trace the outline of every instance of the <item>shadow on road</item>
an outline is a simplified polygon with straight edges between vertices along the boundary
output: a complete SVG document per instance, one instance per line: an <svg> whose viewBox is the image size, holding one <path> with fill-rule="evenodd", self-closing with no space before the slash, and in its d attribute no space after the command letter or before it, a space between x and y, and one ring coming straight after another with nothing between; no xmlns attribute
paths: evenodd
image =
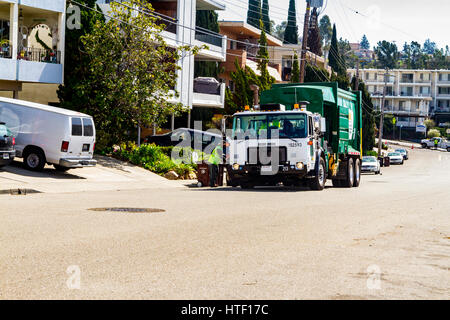
<svg viewBox="0 0 450 320"><path fill-rule="evenodd" d="M75 175L68 172L60 172L52 168L46 168L40 172L31 171L24 168L22 162L17 161L13 161L9 166L3 168L2 172L3 171L23 176L36 178L51 179L59 179L57 180L68 179L76 180L80 179L84 180L86 178Z"/></svg>
<svg viewBox="0 0 450 320"><path fill-rule="evenodd" d="M308 187L294 187L286 186L288 187L282 186L258 186L254 188L250 189L243 189L240 187L235 187L227 186L214 188L208 187L199 187L195 184L186 184L185 186L194 191L216 191L239 192L285 192L316 192L318 191L312 190ZM325 189L337 189L331 186L326 186Z"/></svg>

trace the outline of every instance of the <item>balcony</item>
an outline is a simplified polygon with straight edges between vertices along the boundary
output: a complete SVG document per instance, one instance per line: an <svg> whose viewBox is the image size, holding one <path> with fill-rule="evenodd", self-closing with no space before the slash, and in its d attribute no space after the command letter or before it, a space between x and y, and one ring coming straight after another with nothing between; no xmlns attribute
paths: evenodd
<svg viewBox="0 0 450 320"><path fill-rule="evenodd" d="M208 107L223 108L225 100L225 83L218 83L215 79L209 78L197 78L194 82L193 105L195 107Z"/></svg>
<svg viewBox="0 0 450 320"><path fill-rule="evenodd" d="M196 60L211 61L217 61L222 62L226 61L227 43L227 38L224 36L206 29L200 27L196 27L195 32L195 40L194 45L201 47L205 45L206 47L205 49L201 49L196 56Z"/></svg>

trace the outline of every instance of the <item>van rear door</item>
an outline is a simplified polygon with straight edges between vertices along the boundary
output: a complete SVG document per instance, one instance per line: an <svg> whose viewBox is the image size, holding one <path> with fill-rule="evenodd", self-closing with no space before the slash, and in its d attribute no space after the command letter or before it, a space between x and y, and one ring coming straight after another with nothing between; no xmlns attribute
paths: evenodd
<svg viewBox="0 0 450 320"><path fill-rule="evenodd" d="M90 158L93 156L95 139L95 131L94 124L91 118L75 117L71 117L71 137L69 145L68 152L71 157L75 157Z"/></svg>

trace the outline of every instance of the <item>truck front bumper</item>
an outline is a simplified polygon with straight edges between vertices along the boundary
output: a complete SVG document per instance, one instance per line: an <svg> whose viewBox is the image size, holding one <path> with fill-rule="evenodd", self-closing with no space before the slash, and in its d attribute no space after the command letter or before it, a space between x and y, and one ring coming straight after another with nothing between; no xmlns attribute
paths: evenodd
<svg viewBox="0 0 450 320"><path fill-rule="evenodd" d="M96 166L97 162L97 161L93 159L73 158L63 158L65 159L60 159L59 164L61 166L69 168L77 168L88 167L92 167Z"/></svg>
<svg viewBox="0 0 450 320"><path fill-rule="evenodd" d="M252 180L265 181L275 181L282 182L288 180L296 179L301 179L307 176L308 172L306 167L300 170L294 166L290 165L279 165L278 168L272 168L275 170L263 170L269 166L255 165L241 165L238 170L234 170L231 165L227 167L227 171L233 180L246 181Z"/></svg>

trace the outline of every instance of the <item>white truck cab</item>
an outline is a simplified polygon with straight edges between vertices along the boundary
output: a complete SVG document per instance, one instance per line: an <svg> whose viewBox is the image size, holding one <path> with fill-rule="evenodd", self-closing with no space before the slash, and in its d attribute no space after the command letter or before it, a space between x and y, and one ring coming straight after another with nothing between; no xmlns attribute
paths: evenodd
<svg viewBox="0 0 450 320"><path fill-rule="evenodd" d="M228 170L231 185L235 186L239 185L244 188L250 188L256 185L274 185L280 182L290 185L296 185L305 178L309 176L314 177L318 159L318 151L322 149L320 142L321 138L321 132L325 131L325 121L320 115L309 112L304 109L297 108L291 111L286 111L283 105L274 106L274 111L267 111L271 108L266 106L264 110L257 108L238 113L233 116L233 128L229 151L230 156L229 160L230 164ZM322 172L323 177L321 183L325 183L326 172Z"/></svg>

